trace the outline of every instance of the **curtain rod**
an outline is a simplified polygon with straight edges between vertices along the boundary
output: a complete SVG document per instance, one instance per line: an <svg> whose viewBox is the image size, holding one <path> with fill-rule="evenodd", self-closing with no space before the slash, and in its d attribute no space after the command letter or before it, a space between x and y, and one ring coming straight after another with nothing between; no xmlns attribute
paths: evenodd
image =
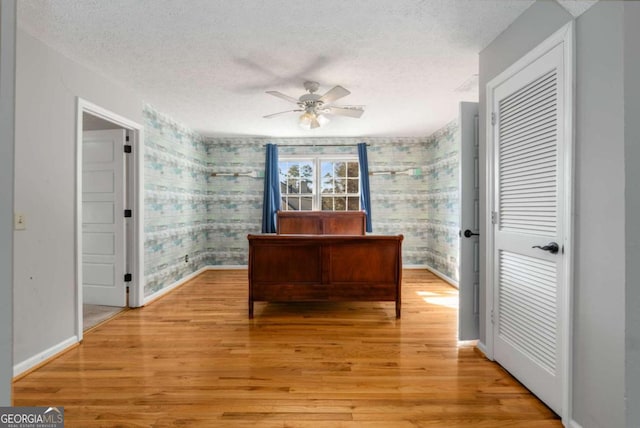
<svg viewBox="0 0 640 428"><path fill-rule="evenodd" d="M356 144L317 144L313 143L315 144L288 144L276 145L279 147L354 147L358 145ZM371 146L367 142L366 147ZM266 148L266 145L261 146Z"/></svg>

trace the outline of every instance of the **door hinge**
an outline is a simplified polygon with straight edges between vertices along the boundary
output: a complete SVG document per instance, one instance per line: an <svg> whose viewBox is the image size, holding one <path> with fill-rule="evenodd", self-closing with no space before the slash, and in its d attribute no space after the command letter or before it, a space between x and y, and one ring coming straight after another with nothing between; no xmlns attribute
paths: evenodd
<svg viewBox="0 0 640 428"><path fill-rule="evenodd" d="M124 212L124 217L127 218L131 218L132 216L132 210L130 209L125 209Z"/></svg>
<svg viewBox="0 0 640 428"><path fill-rule="evenodd" d="M127 142L131 141L130 140L130 139L129 135L126 135L125 140Z"/></svg>
<svg viewBox="0 0 640 428"><path fill-rule="evenodd" d="M496 113L492 112L491 115L491 123L492 125L496 125L497 121L497 117Z"/></svg>
<svg viewBox="0 0 640 428"><path fill-rule="evenodd" d="M132 280L132 274L130 273L126 273L124 276L124 282L131 282Z"/></svg>
<svg viewBox="0 0 640 428"><path fill-rule="evenodd" d="M498 224L498 213L496 211L492 211L491 214L491 220L492 224Z"/></svg>
<svg viewBox="0 0 640 428"><path fill-rule="evenodd" d="M492 325L493 324L495 323L494 316L494 311L492 308L490 315Z"/></svg>
<svg viewBox="0 0 640 428"><path fill-rule="evenodd" d="M130 145L124 145L124 153L132 153L132 146Z"/></svg>

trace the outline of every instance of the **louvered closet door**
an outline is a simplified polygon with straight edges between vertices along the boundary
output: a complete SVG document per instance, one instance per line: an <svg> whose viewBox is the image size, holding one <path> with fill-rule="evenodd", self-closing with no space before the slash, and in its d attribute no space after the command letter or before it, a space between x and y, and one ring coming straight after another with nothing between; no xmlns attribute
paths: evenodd
<svg viewBox="0 0 640 428"><path fill-rule="evenodd" d="M495 89L492 108L497 118L494 125L495 181L495 201L496 221L494 227L494 277L496 284L494 295L494 358L554 410L561 414L562 399L560 325L561 320L560 305L563 233L562 229L563 171L563 119L564 115L562 47L558 46L507 80ZM556 254L533 247L546 245L557 242L561 250Z"/></svg>

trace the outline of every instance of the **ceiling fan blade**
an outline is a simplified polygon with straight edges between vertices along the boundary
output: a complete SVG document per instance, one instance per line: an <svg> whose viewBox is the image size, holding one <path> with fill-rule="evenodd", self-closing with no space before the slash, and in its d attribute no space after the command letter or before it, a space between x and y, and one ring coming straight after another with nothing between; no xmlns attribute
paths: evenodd
<svg viewBox="0 0 640 428"><path fill-rule="evenodd" d="M364 112L364 107L338 107L334 106L326 109L326 113L343 116L351 117L356 118L360 118Z"/></svg>
<svg viewBox="0 0 640 428"><path fill-rule="evenodd" d="M290 102L296 103L296 105L299 101L298 99L291 97L282 93L278 91L267 91L265 92L269 94Z"/></svg>
<svg viewBox="0 0 640 428"><path fill-rule="evenodd" d="M300 112L304 110L298 109L294 109L296 110L292 110L284 111L280 112L264 116L262 117L265 118L271 118L280 115L292 112Z"/></svg>
<svg viewBox="0 0 640 428"><path fill-rule="evenodd" d="M322 96L319 100L323 102L324 104L328 104L336 100L346 96L351 92L339 85L331 89Z"/></svg>

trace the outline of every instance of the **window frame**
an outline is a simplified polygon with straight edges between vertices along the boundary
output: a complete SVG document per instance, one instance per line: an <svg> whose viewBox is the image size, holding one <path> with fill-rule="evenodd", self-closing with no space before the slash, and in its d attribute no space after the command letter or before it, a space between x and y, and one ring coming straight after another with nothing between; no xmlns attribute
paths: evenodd
<svg viewBox="0 0 640 428"><path fill-rule="evenodd" d="M358 211L362 211L361 202L361 177L362 171L360 165L359 159L357 155L334 154L314 154L310 155L300 154L279 156L278 163L280 168L280 163L296 161L310 161L313 165L314 170L313 179L313 190L311 194L312 200L312 207L311 211L322 211L322 190L321 181L322 177L321 164L323 161L342 162L356 162L358 165L358 194L353 194L345 193L345 197L358 197ZM281 202L285 196L281 193ZM345 210L348 211L355 211L353 210Z"/></svg>

